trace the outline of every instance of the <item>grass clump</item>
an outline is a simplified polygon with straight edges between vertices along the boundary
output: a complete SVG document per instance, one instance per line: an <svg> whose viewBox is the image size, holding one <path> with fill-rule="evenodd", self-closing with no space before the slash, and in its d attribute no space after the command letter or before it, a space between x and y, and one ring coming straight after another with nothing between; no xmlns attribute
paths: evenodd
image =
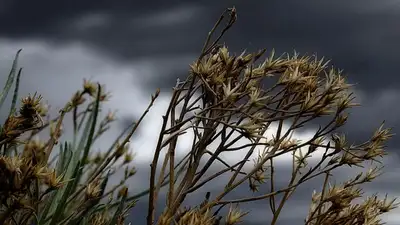
<svg viewBox="0 0 400 225"><path fill-rule="evenodd" d="M56 118L43 120L47 113L40 95L35 94L22 98L21 106L17 111L18 87L21 69L17 72L18 52L0 99L1 110L14 81L16 82L11 108L0 132L0 224L25 225L85 224L98 225L124 224L125 216L139 198L148 196L147 224L211 225L216 224L234 225L240 223L249 212L239 210L240 203L268 200L271 214L265 223L276 224L286 203L300 185L318 177L323 177L322 189L311 196L311 207L303 224L312 225L344 224L348 225L367 224L381 224L379 217L397 206L392 199L369 196L356 203L363 195L360 185L372 181L380 174L381 168L373 165L386 153L384 144L392 135L389 128L379 127L367 142L348 145L345 135L335 132L346 123L348 117L346 111L356 105L348 84L340 71L333 68L328 68L328 62L314 57L286 54L276 58L274 51L265 57L266 49L253 53L231 54L227 47L219 44L222 37L237 20L236 10L232 8L225 11L210 32L198 59L191 64L188 77L182 81L178 81L173 89L169 106L162 118L163 122L150 168L149 189L134 195L129 194L126 181L137 172L130 164L132 157L127 144L159 96L159 90L151 97L148 107L139 119L131 124L106 151L93 154L93 144L101 138L115 119L112 113L103 118L99 118L100 107L110 96L100 84L84 81L83 87L74 94ZM224 187L219 192L207 193L205 200L189 207L184 205L186 199L208 184L225 179L223 175L228 175ZM369 162L373 166L351 179L339 184L331 184L332 173L341 167L364 166ZM278 157L288 154L292 156L292 170L286 187L279 187L276 183ZM329 118L325 124L321 123L314 136L308 140L295 140L292 134L319 117ZM177 157L175 152L182 135L189 132L193 134L193 143L183 157ZM63 119L70 114L73 119L73 140L61 142ZM246 182L254 195L237 199L228 198L231 193ZM106 189L109 178L119 169L125 169L124 176L119 184ZM225 161L223 155L245 151L243 159L232 164ZM156 210L163 189L166 193L165 209L157 215ZM51 132L47 139L36 138L47 128ZM212 165L221 164L219 172L212 171ZM269 81L275 82L267 88L263 87ZM222 30L217 37L213 37L222 25ZM271 136L266 135L272 128L275 133ZM320 153L317 162L310 160ZM256 154L254 163L249 165L249 161ZM222 216L222 210L228 207L227 213ZM56 157L51 159L50 155L57 151ZM227 24L223 25L226 16Z"/></svg>

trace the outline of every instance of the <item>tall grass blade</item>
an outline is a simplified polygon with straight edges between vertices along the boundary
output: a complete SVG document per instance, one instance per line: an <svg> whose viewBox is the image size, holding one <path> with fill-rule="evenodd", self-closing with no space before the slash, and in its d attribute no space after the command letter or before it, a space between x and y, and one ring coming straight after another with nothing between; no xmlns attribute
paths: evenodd
<svg viewBox="0 0 400 225"><path fill-rule="evenodd" d="M65 204L68 198L70 193L71 193L74 182L74 180L73 180L68 183L66 188L60 200L60 201L57 202L55 211L54 212L51 216L52 216L52 218L49 224L50 225L56 225L58 221L62 218L63 214L63 212L67 206ZM74 179L76 176L81 167L80 164L80 162L78 162L76 166L72 177L70 178Z"/></svg>
<svg viewBox="0 0 400 225"><path fill-rule="evenodd" d="M16 105L18 98L19 85L20 81L20 77L22 72L22 68L20 68L18 73L17 75L15 87L13 97L11 106L9 116L10 116L15 113L16 109Z"/></svg>
<svg viewBox="0 0 400 225"><path fill-rule="evenodd" d="M4 102L7 97L10 90L14 81L15 76L17 68L19 55L22 50L21 48L20 50L18 50L14 60L13 63L11 70L8 76L8 78L2 92L0 94L0 109L1 109Z"/></svg>

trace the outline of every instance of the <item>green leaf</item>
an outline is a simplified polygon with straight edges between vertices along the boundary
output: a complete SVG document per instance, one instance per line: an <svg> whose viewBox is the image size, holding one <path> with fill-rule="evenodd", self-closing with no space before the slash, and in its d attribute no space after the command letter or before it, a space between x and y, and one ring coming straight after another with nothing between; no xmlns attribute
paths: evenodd
<svg viewBox="0 0 400 225"><path fill-rule="evenodd" d="M54 212L52 215L52 218L50 222L50 225L56 225L58 221L62 218L63 214L63 210L65 210L66 206L66 204L65 204L72 190L72 188L74 184L74 180L70 182L69 182L66 187L64 192L60 200L57 202L55 211ZM81 169L80 162L78 162L76 166L72 177L70 178L75 178L79 170Z"/></svg>
<svg viewBox="0 0 400 225"><path fill-rule="evenodd" d="M10 111L9 116L10 116L15 113L16 109L16 105L18 98L19 85L20 81L20 77L22 72L22 68L20 68L18 74L17 73L16 83L14 91L14 93L13 97Z"/></svg>
<svg viewBox="0 0 400 225"><path fill-rule="evenodd" d="M118 216L121 215L122 212L124 208L125 203L127 199L127 195L123 195L123 196L118 207L113 216L113 217L108 224L109 225L116 225L117 223Z"/></svg>
<svg viewBox="0 0 400 225"><path fill-rule="evenodd" d="M72 152L71 147L68 143L69 142L64 142L64 148L63 145L60 145L60 150L59 155L56 166L56 171L57 175L63 174L64 180L66 180L65 177L66 169L68 166L71 160L72 156ZM47 203L44 209L40 215L38 224L44 224L50 209L54 209L55 207L57 197L61 195L61 190L57 190L50 194L49 199L48 197Z"/></svg>
<svg viewBox="0 0 400 225"><path fill-rule="evenodd" d="M106 176L102 182L100 186L100 191L101 189L100 196L103 196L108 182L110 174L111 174L111 170L110 172L109 170ZM97 205L100 201L100 197L96 203Z"/></svg>
<svg viewBox="0 0 400 225"><path fill-rule="evenodd" d="M98 116L99 110L100 101L101 95L101 87L99 83L98 86L98 91L94 108L93 114L93 118L92 122L88 139L84 150L84 154L82 159L85 162L88 156L91 145L92 146L94 134L95 134L95 130Z"/></svg>
<svg viewBox="0 0 400 225"><path fill-rule="evenodd" d="M46 204L44 210L43 208L43 212L40 215L37 223L38 225L46 223L45 222L45 220L47 216L49 211L51 208L52 204L49 204L53 202L53 200L56 196L58 191L55 191L52 193L49 194L51 195L49 199L48 204Z"/></svg>
<svg viewBox="0 0 400 225"><path fill-rule="evenodd" d="M82 157L80 161L84 163L85 164L88 158L89 151L92 146L94 134L95 134L95 130L97 122L97 117L98 119L100 101L101 93L101 87L99 83L98 86L98 91L95 104L94 109L91 113L86 125L84 134L82 136L78 149L79 153L83 148L83 153ZM76 182L74 188L74 190L79 183L79 182L82 175L82 170L80 170L77 175ZM86 142L86 146L83 146L85 142Z"/></svg>
<svg viewBox="0 0 400 225"><path fill-rule="evenodd" d="M5 99L6 99L9 92L11 88L14 81L16 71L18 62L18 58L20 53L22 50L21 48L20 50L18 50L14 60L13 63L11 70L8 76L8 78L2 92L0 94L0 109L4 103Z"/></svg>
<svg viewBox="0 0 400 225"><path fill-rule="evenodd" d="M69 190L65 189L60 189L62 190L57 191L57 194L51 203L51 210L50 215L56 215L56 209L58 202L63 201L61 196L65 196L66 193L72 193L75 191L80 179L85 162L82 160L81 156L84 156L86 151L90 149L92 141L94 134L93 128L96 124L95 121L97 117L100 99L100 92L96 100L96 105L94 111L91 112L81 136L80 142L79 142L78 146L74 146L67 149L71 149L73 148L71 157L68 157L69 161L68 165L63 166L65 173L65 179L69 179L74 178L73 182L69 182ZM77 167L79 163L83 167ZM65 211L66 206L62 207Z"/></svg>
<svg viewBox="0 0 400 225"><path fill-rule="evenodd" d="M97 204L99 203L102 197L99 197L99 198L91 200L90 203L88 202L86 202L87 205L87 203L91 204L88 207L83 210L79 211L79 214L75 216L75 218L70 221L69 221L67 225L83 224L82 223L85 218L91 217L90 216L96 208L98 208ZM109 177L111 172L109 171L106 176L102 182L100 187L101 192L100 192L99 196L103 196L105 191L106 186L108 182ZM86 222L83 223L86 224Z"/></svg>
<svg viewBox="0 0 400 225"><path fill-rule="evenodd" d="M64 143L64 149L62 144L61 146L60 144L60 149L59 158L57 162L56 169L57 167L57 174L61 174L61 173L65 172L68 166L71 161L72 155L73 155L71 147L69 143L67 142Z"/></svg>

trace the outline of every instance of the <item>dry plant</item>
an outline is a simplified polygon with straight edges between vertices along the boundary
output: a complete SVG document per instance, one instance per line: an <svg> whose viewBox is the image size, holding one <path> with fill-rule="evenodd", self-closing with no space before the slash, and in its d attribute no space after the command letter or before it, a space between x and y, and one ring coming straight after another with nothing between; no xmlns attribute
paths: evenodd
<svg viewBox="0 0 400 225"><path fill-rule="evenodd" d="M306 220L305 224L379 224L378 216L394 207L393 200L380 200L375 196L367 199L361 204L352 204L353 200L361 196L360 184L372 181L379 173L379 169L374 167L341 185L329 186L330 173L339 167L352 166L360 166L369 161L375 161L385 154L384 142L391 137L390 130L380 127L369 141L358 145L348 145L344 135L335 134L335 130L344 125L347 119L346 109L355 106L349 87L340 71L328 67L328 62L312 57L286 54L280 57L274 57L274 50L263 62L256 64L267 50L249 54L243 53L238 56L230 54L227 48L218 44L221 38L237 19L235 8L231 8L224 13L209 34L199 58L190 67L190 74L185 81L177 83L173 90L170 104L163 118L163 123L151 167L150 188L147 224L152 225L155 220L155 207L162 184L167 181L167 202L164 210L157 220L158 225L175 224L210 224L222 223L217 214L225 206L246 202L269 201L272 214L271 224L276 224L284 205L293 194L298 186L319 176L326 176L321 193L314 195L309 215ZM207 197L205 201L191 209L181 210L182 204L187 197L226 172L231 174L222 192L212 194L214 198ZM283 154L293 154L292 173L286 188L277 189L274 180L274 160ZM292 133L318 117L330 117L330 121L319 127L312 139L300 142L291 138ZM194 136L193 144L185 157L178 162L175 161L175 152L180 136L186 132L192 132ZM250 191L261 192L258 196L239 199L226 199L227 195L245 182L249 182ZM233 154L248 149L244 158L236 163L229 165L220 156L224 153ZM227 225L237 224L245 214L231 207L225 221ZM251 169L247 171L244 166L259 147L263 149ZM323 155L318 163L309 166L307 159L317 151L322 151ZM206 172L217 162L221 162L227 167L207 177ZM211 41L212 36L223 21L226 14L230 18L215 41ZM274 123L278 125L273 138L266 137L265 133ZM265 83L275 77L278 82L267 88L262 87ZM259 190L260 183L269 183L269 190ZM218 145L212 152L208 150L210 143L217 141ZM247 138L248 143L234 147L238 143ZM332 140L324 145L324 140L330 135ZM160 160L162 165L157 175L157 165ZM202 160L207 155L211 155L203 164ZM286 130L283 129L284 123L290 127ZM278 194L282 200L277 201ZM301 150L306 146L307 150Z"/></svg>
<svg viewBox="0 0 400 225"><path fill-rule="evenodd" d="M0 99L1 109L15 79L16 84L10 111L0 133L0 211L0 224L25 225L85 224L98 225L124 224L124 218L140 197L148 195L147 224L211 225L218 224L234 225L240 223L248 213L238 209L241 202L269 201L272 218L265 223L276 224L285 204L300 185L318 177L324 177L321 191L312 195L309 213L304 222L308 225L344 224L348 225L369 224L381 224L379 216L396 207L394 200L380 199L376 196L364 198L360 185L372 181L380 174L381 168L374 165L385 154L384 143L393 135L382 124L368 141L360 144L348 144L344 135L335 132L347 122L347 110L355 105L349 85L340 71L328 67L329 62L312 57L286 54L276 58L273 51L261 62L266 50L248 54L244 52L238 56L229 53L227 47L219 44L223 35L230 29L237 19L235 7L225 11L210 32L198 59L190 65L190 75L183 81L178 81L172 92L170 103L162 118L163 122L150 168L150 178L149 189L131 196L125 182L135 174L135 168L130 165L132 159L128 143L159 95L159 90L152 97L148 107L139 119L131 124L110 147L94 154L92 145L104 135L115 118L112 112L103 119L98 118L102 103L108 100L109 95L101 85L85 81L82 90L77 91L56 118L44 120L46 111L41 102L42 97L36 94L22 99L20 110L16 108L21 69L17 72L18 52ZM201 188L226 174L230 176L221 192L207 193L206 199L195 206L185 207L183 202ZM292 170L286 187L278 188L275 179L277 158L288 154L292 156ZM331 174L338 168L367 165L368 161L373 166L342 184L331 184ZM294 140L292 134L319 117L329 118L328 122L321 125L310 140ZM177 145L184 134L190 132L194 137L191 147L181 159L176 156ZM250 197L229 200L227 196L244 183L248 183L251 191L259 194ZM67 114L73 117L72 141L59 142L63 134L62 125ZM107 189L108 179L119 169L125 169L125 174L120 183ZM224 161L222 154L234 154L246 151L244 158L233 164ZM163 187L167 194L164 209L156 219L156 209ZM219 162L225 166L220 171L210 174L211 167ZM47 127L50 133L46 141L37 138ZM308 162L317 152L322 154L315 164ZM277 127L272 137L265 135L273 126ZM224 219L220 214L224 207L230 207ZM227 22L216 38L212 39L227 18ZM275 79L275 83L268 88L264 87L266 82ZM256 159L250 168L247 163L256 154ZM211 151L211 143L218 143ZM50 158L51 153L56 154L55 158Z"/></svg>
<svg viewBox="0 0 400 225"><path fill-rule="evenodd" d="M115 119L114 113L110 112L102 120L98 118L102 103L108 100L110 94L105 92L103 86L85 80L82 89L77 91L66 105L61 109L58 117L44 121L47 111L46 105L42 103L42 96L35 94L22 98L20 109L16 109L19 84L22 68L17 72L17 65L20 50L17 54L7 81L0 97L0 109L2 107L14 81L16 83L10 111L1 129L0 136L0 175L0 224L15 225L44 225L67 224L74 225L79 224L106 225L123 224L127 213L134 205L138 198L149 192L145 191L135 196L129 196L126 181L136 173L136 168L129 164L133 160L128 144L129 140L140 124L148 110L143 115L138 121L134 122L120 134L117 140L108 148L97 153L93 152L93 144L103 136ZM60 139L63 134L62 125L67 114L73 117L73 140L59 143ZM119 184L107 188L109 177L120 169L124 169L125 173ZM154 96L149 104L150 108L157 96ZM48 139L39 139L39 133L43 137L48 135ZM54 157L50 158L53 152ZM59 149L54 149L58 145Z"/></svg>

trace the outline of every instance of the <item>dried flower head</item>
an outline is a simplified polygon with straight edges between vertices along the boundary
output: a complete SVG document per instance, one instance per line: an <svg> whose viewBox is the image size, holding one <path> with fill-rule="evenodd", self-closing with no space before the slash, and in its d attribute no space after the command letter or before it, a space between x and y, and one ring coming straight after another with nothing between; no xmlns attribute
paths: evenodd
<svg viewBox="0 0 400 225"><path fill-rule="evenodd" d="M97 96L96 95L97 89L97 85L94 83L85 79L84 78L83 89L83 94L87 93L88 94L93 97Z"/></svg>
<svg viewBox="0 0 400 225"><path fill-rule="evenodd" d="M22 105L19 111L20 115L25 118L33 118L35 117L40 114L37 112L43 112L44 110L41 104L42 96L40 95L38 95L38 97L36 92L33 96L29 95L21 100L22 104Z"/></svg>
<svg viewBox="0 0 400 225"><path fill-rule="evenodd" d="M244 213L239 210L236 205L235 207L230 207L228 214L226 218L226 225L233 225L238 224L242 222L241 220L244 216L248 214L248 212Z"/></svg>
<svg viewBox="0 0 400 225"><path fill-rule="evenodd" d="M123 186L118 192L118 198L120 198L124 197L128 195L128 188L127 186Z"/></svg>
<svg viewBox="0 0 400 225"><path fill-rule="evenodd" d="M99 179L97 179L87 185L85 193L85 199L89 200L90 199L95 199L99 198L102 191L101 188L101 184Z"/></svg>

